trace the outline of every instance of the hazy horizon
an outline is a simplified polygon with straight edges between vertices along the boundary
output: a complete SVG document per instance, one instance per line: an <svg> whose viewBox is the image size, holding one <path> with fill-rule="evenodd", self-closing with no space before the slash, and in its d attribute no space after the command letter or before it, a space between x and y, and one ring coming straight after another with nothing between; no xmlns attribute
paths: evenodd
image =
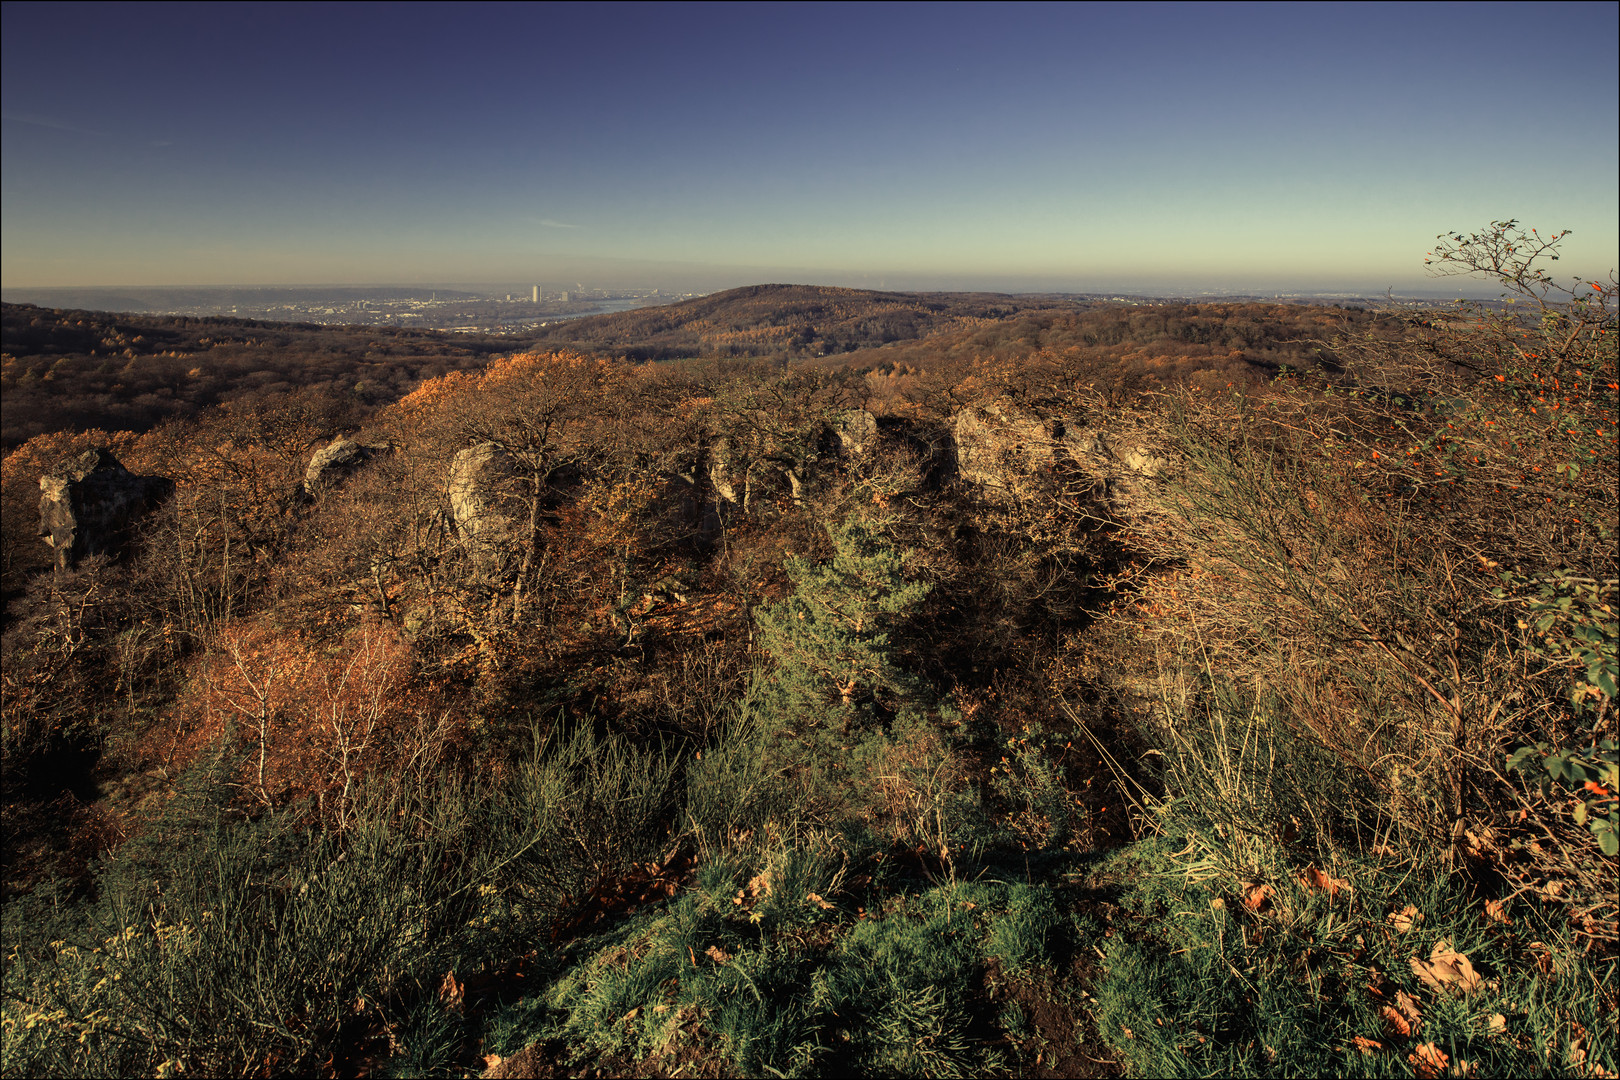
<svg viewBox="0 0 1620 1080"><path fill-rule="evenodd" d="M4 6L4 120L0 132L0 283L6 290L407 286L559 281L700 292L774 281L912 291L1113 292L1153 295L1305 293L1495 295L1487 285L1425 277L1421 260L1438 233L1511 217L1546 231L1571 228L1557 276L1608 277L1620 243L1615 4L1530 8L1555 19L1553 49L1516 51L1502 91L1456 77L1453 57L1493 56L1525 34L1526 9L1492 5L771 6L647 5L74 5L9 3Z"/></svg>

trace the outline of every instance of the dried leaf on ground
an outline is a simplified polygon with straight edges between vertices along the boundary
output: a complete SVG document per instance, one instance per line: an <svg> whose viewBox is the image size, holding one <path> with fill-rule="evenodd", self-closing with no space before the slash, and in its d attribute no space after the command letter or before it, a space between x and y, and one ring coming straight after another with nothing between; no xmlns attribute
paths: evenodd
<svg viewBox="0 0 1620 1080"><path fill-rule="evenodd" d="M1409 1037L1412 1033L1412 1025L1401 1013L1391 1006L1382 1006L1379 1010L1379 1015L1383 1023L1386 1036L1392 1038L1402 1038Z"/></svg>
<svg viewBox="0 0 1620 1080"><path fill-rule="evenodd" d="M1421 1023L1422 1013L1416 1001L1403 991L1397 991L1395 995L1395 1006L1408 1023L1411 1029L1415 1032Z"/></svg>
<svg viewBox="0 0 1620 1080"><path fill-rule="evenodd" d="M1260 911L1276 890L1269 884L1246 883L1243 886L1243 893L1242 902L1244 907L1251 911Z"/></svg>
<svg viewBox="0 0 1620 1080"><path fill-rule="evenodd" d="M1495 1013L1490 1016L1487 1023L1489 1031L1493 1035L1501 1035L1506 1033L1507 1029L1507 1021L1505 1015L1499 1013Z"/></svg>
<svg viewBox="0 0 1620 1080"><path fill-rule="evenodd" d="M1484 909L1487 920L1511 925L1512 920L1507 914L1507 908L1506 903L1500 900L1487 900Z"/></svg>
<svg viewBox="0 0 1620 1080"><path fill-rule="evenodd" d="M1433 1042L1420 1044L1406 1059L1413 1065L1417 1075L1424 1080L1433 1080L1444 1075L1449 1062L1448 1056L1437 1047Z"/></svg>
<svg viewBox="0 0 1620 1080"><path fill-rule="evenodd" d="M1403 934L1408 932L1419 922L1423 921L1424 916L1415 906L1407 905L1399 913L1390 913L1386 918L1397 932Z"/></svg>
<svg viewBox="0 0 1620 1080"><path fill-rule="evenodd" d="M1439 993L1444 993L1454 989L1469 993L1481 986L1483 979L1474 969L1468 957L1452 949L1448 941L1440 941L1434 948L1428 962L1422 961L1415 957L1409 959L1412 972L1427 986Z"/></svg>
<svg viewBox="0 0 1620 1080"><path fill-rule="evenodd" d="M442 1004L447 1008L453 1010L459 1010L464 1000L465 992L464 985L457 980L453 972L449 972L444 976L439 989L439 997Z"/></svg>
<svg viewBox="0 0 1620 1080"><path fill-rule="evenodd" d="M1330 900L1334 899L1340 891L1350 891L1350 886L1347 879L1334 878L1318 868L1313 866L1306 869L1302 875L1302 883L1308 891L1327 891Z"/></svg>
<svg viewBox="0 0 1620 1080"><path fill-rule="evenodd" d="M1497 843L1495 830L1487 826L1482 826L1477 832L1473 830L1465 830L1464 838L1469 854L1477 858L1484 858L1501 852Z"/></svg>
<svg viewBox="0 0 1620 1080"><path fill-rule="evenodd" d="M712 945L706 949L705 954L717 963L726 964L730 959L730 955L724 950L718 946Z"/></svg>
<svg viewBox="0 0 1620 1080"><path fill-rule="evenodd" d="M1357 1035L1352 1038L1352 1045L1364 1056L1370 1056L1383 1048L1381 1043L1376 1040Z"/></svg>

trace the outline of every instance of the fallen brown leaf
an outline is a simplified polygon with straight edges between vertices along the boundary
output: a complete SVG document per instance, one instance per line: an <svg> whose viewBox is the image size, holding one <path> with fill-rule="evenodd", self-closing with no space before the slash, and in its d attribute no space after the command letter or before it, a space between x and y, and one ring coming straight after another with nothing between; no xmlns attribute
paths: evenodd
<svg viewBox="0 0 1620 1080"><path fill-rule="evenodd" d="M1407 905L1399 913L1390 913L1386 918L1397 932L1403 934L1408 932L1419 922L1423 921L1424 916L1415 906Z"/></svg>
<svg viewBox="0 0 1620 1080"><path fill-rule="evenodd" d="M1499 1013L1491 1015L1488 1020L1488 1029L1492 1035L1501 1035L1507 1033L1507 1023L1505 1015Z"/></svg>
<svg viewBox="0 0 1620 1080"><path fill-rule="evenodd" d="M1357 1035L1352 1038L1352 1043L1363 1056L1370 1056L1383 1048L1381 1043L1376 1040Z"/></svg>
<svg viewBox="0 0 1620 1080"><path fill-rule="evenodd" d="M1449 1057L1431 1042L1419 1045L1406 1059L1413 1065L1417 1075L1425 1080L1434 1080L1443 1075L1449 1063Z"/></svg>
<svg viewBox="0 0 1620 1080"><path fill-rule="evenodd" d="M1421 1021L1421 1012L1415 1000L1403 991L1397 991L1395 996L1396 1006L1408 1021L1411 1027L1415 1032Z"/></svg>
<svg viewBox="0 0 1620 1080"><path fill-rule="evenodd" d="M1427 963L1414 957L1409 960L1412 972L1426 985L1438 993L1444 993L1456 989L1466 994L1478 988L1484 980L1474 969L1468 957L1452 949L1448 940L1436 944Z"/></svg>
<svg viewBox="0 0 1620 1080"><path fill-rule="evenodd" d="M451 1010L459 1010L464 1000L464 985L458 982L453 972L447 972L442 981L439 991L439 996L441 1003Z"/></svg>
<svg viewBox="0 0 1620 1080"><path fill-rule="evenodd" d="M1506 904L1500 900L1488 900L1484 906L1485 914L1488 920L1511 925L1512 919L1506 914Z"/></svg>
<svg viewBox="0 0 1620 1080"><path fill-rule="evenodd" d="M1334 899L1341 890L1349 891L1349 882L1345 879L1334 878L1312 865L1302 875L1302 884L1310 891L1327 891L1330 900Z"/></svg>
<svg viewBox="0 0 1620 1080"><path fill-rule="evenodd" d="M1469 853L1477 858L1497 853L1499 849L1495 841L1495 830L1483 825L1478 833L1472 830L1465 830L1464 837Z"/></svg>
<svg viewBox="0 0 1620 1080"><path fill-rule="evenodd" d="M729 961L730 955L724 950L718 946L712 945L706 949L706 955L717 963L725 964Z"/></svg>
<svg viewBox="0 0 1620 1080"><path fill-rule="evenodd" d="M1381 1006L1378 1013L1383 1023L1386 1036L1392 1038L1402 1038L1409 1037L1412 1033L1412 1026L1405 1017L1392 1006Z"/></svg>
<svg viewBox="0 0 1620 1080"><path fill-rule="evenodd" d="M1244 907L1251 911L1259 911L1276 891L1270 884L1244 883L1242 902Z"/></svg>

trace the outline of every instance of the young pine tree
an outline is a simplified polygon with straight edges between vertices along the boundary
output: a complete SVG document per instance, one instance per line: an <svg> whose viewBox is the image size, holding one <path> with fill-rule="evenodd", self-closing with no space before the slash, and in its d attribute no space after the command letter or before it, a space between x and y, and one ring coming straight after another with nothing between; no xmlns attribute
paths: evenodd
<svg viewBox="0 0 1620 1080"><path fill-rule="evenodd" d="M875 705L894 710L920 703L926 688L893 664L890 628L927 595L930 585L907 580L903 571L907 554L888 546L860 524L844 523L829 530L835 551L831 560L817 565L800 558L789 559L786 567L795 589L788 598L755 610L761 644L777 664L756 689L774 720L801 731L840 720L845 733L872 720Z"/></svg>

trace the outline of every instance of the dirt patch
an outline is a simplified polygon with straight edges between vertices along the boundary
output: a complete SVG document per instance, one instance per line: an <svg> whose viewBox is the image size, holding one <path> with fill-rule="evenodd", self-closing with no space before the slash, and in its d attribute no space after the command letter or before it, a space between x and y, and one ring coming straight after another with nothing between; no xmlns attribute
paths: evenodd
<svg viewBox="0 0 1620 1080"><path fill-rule="evenodd" d="M1062 975L1047 968L1012 977L989 971L985 979L993 1001L1004 1008L1011 1005L1022 1011L1024 1022L1019 1033L1007 1035L1006 1043L1014 1058L1013 1075L1040 1078L1094 1078L1122 1076L1122 1068L1103 1043L1084 1004L1088 997L1089 975L1100 975L1100 971L1087 972L1078 962Z"/></svg>

